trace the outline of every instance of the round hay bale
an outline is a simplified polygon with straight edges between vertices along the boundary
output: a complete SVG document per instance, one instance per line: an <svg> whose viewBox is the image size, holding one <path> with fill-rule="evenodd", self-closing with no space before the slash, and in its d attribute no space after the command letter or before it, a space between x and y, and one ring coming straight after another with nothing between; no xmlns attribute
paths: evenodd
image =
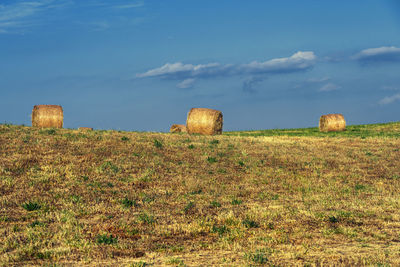
<svg viewBox="0 0 400 267"><path fill-rule="evenodd" d="M78 130L81 131L91 131L94 129L90 127L79 127Z"/></svg>
<svg viewBox="0 0 400 267"><path fill-rule="evenodd" d="M206 135L213 135L222 133L223 121L223 116L221 111L211 109L203 108L192 108L188 113L186 126L187 128L187 132L191 134L196 133Z"/></svg>
<svg viewBox="0 0 400 267"><path fill-rule="evenodd" d="M340 131L344 131L346 126L346 123L343 115L341 114L326 114L328 115L323 115L320 117L319 124L319 129L321 132Z"/></svg>
<svg viewBox="0 0 400 267"><path fill-rule="evenodd" d="M170 132L173 133L181 132L186 133L187 131L187 130L185 125L177 124L173 124L170 129Z"/></svg>
<svg viewBox="0 0 400 267"><path fill-rule="evenodd" d="M63 110L61 106L57 105L35 105L32 112L32 126L34 127L51 128L62 128L63 126Z"/></svg>

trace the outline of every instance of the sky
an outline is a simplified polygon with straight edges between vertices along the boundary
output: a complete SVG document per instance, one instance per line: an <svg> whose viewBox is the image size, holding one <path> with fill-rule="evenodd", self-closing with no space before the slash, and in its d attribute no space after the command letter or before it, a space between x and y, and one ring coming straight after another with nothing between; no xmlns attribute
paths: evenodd
<svg viewBox="0 0 400 267"><path fill-rule="evenodd" d="M394 0L268 0L112 0L0 0L0 122L31 126L31 114L34 104L55 104L64 107L64 128L89 127L114 130L167 132L172 124L185 124L187 113L193 106L221 110L224 117L224 131L309 127L317 127L320 115L332 113L343 113L348 125L400 121L400 1Z"/></svg>

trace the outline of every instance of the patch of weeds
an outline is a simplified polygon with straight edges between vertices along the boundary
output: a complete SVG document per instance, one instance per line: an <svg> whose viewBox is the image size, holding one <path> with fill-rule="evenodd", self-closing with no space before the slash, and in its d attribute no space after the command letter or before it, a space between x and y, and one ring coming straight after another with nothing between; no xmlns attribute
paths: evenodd
<svg viewBox="0 0 400 267"><path fill-rule="evenodd" d="M356 191L362 191L366 189L366 186L362 184L356 184L354 188Z"/></svg>
<svg viewBox="0 0 400 267"><path fill-rule="evenodd" d="M56 134L56 130L54 129L46 129L48 130L43 130L39 132L41 134L54 135Z"/></svg>
<svg viewBox="0 0 400 267"><path fill-rule="evenodd" d="M171 258L165 263L169 265L182 266L187 266L184 263L183 259L177 258Z"/></svg>
<svg viewBox="0 0 400 267"><path fill-rule="evenodd" d="M189 146L188 144L188 149L194 149L196 147L192 144L190 144Z"/></svg>
<svg viewBox="0 0 400 267"><path fill-rule="evenodd" d="M258 223L255 221L248 218L247 218L243 220L242 223L246 228L257 228L259 227L259 223Z"/></svg>
<svg viewBox="0 0 400 267"><path fill-rule="evenodd" d="M162 142L156 139L154 139L154 146L159 149L162 149L163 145Z"/></svg>
<svg viewBox="0 0 400 267"><path fill-rule="evenodd" d="M147 224L151 224L155 223L155 221L154 216L146 214L147 213L143 213L138 215L138 220L143 223Z"/></svg>
<svg viewBox="0 0 400 267"><path fill-rule="evenodd" d="M110 188L114 187L114 184L110 182L108 182L106 183L107 187L111 187Z"/></svg>
<svg viewBox="0 0 400 267"><path fill-rule="evenodd" d="M334 216L331 216L327 219L329 219L329 222L334 223L338 223L339 221L339 219Z"/></svg>
<svg viewBox="0 0 400 267"><path fill-rule="evenodd" d="M207 157L207 161L210 163L214 163L218 161L217 160L215 157Z"/></svg>
<svg viewBox="0 0 400 267"><path fill-rule="evenodd" d="M22 138L22 141L25 143L29 143L30 139L30 136L26 136Z"/></svg>
<svg viewBox="0 0 400 267"><path fill-rule="evenodd" d="M221 207L221 203L220 203L216 201L213 201L209 204L213 207Z"/></svg>
<svg viewBox="0 0 400 267"><path fill-rule="evenodd" d="M267 256L264 250L258 250L253 253L247 254L245 254L245 258L246 257L248 261L250 261L255 264L262 265L266 264L269 261Z"/></svg>
<svg viewBox="0 0 400 267"><path fill-rule="evenodd" d="M240 161L238 162L239 166L243 167L245 165L243 161Z"/></svg>
<svg viewBox="0 0 400 267"><path fill-rule="evenodd" d="M210 141L210 144L214 145L219 144L219 140L214 140Z"/></svg>
<svg viewBox="0 0 400 267"><path fill-rule="evenodd" d="M234 198L231 202L232 205L240 205L244 202L242 200Z"/></svg>
<svg viewBox="0 0 400 267"><path fill-rule="evenodd" d="M187 213L193 208L194 208L195 204L193 202L189 202L184 208L184 212Z"/></svg>
<svg viewBox="0 0 400 267"><path fill-rule="evenodd" d="M96 243L100 244L104 244L108 245L115 244L118 242L118 238L117 237L113 237L113 235L101 234L96 237Z"/></svg>
<svg viewBox="0 0 400 267"><path fill-rule="evenodd" d="M71 195L70 198L72 203L76 203L75 204L81 201L81 197L78 195Z"/></svg>
<svg viewBox="0 0 400 267"><path fill-rule="evenodd" d="M229 230L225 225L213 225L212 229L211 230L212 233L218 233L219 236L221 236L230 231Z"/></svg>
<svg viewBox="0 0 400 267"><path fill-rule="evenodd" d="M145 267L153 265L154 264L150 264L143 261L139 261L139 262L132 263L131 267Z"/></svg>
<svg viewBox="0 0 400 267"><path fill-rule="evenodd" d="M199 189L191 191L189 194L193 195L200 194L203 192L201 188L199 188Z"/></svg>
<svg viewBox="0 0 400 267"><path fill-rule="evenodd" d="M124 136L120 139L123 141L129 141L130 139L128 137Z"/></svg>
<svg viewBox="0 0 400 267"><path fill-rule="evenodd" d="M224 169L221 168L217 170L217 172L223 174L227 173L228 172Z"/></svg>
<svg viewBox="0 0 400 267"><path fill-rule="evenodd" d="M39 203L35 202L28 201L30 202L26 202L22 204L22 206L25 210L29 211L33 211L38 210L42 207L41 206Z"/></svg>
<svg viewBox="0 0 400 267"><path fill-rule="evenodd" d="M7 216L1 216L0 218L0 222L6 222L10 221L10 218Z"/></svg>
<svg viewBox="0 0 400 267"><path fill-rule="evenodd" d="M85 175L80 177L83 178L81 179L85 182L87 182L89 179L89 177Z"/></svg>
<svg viewBox="0 0 400 267"><path fill-rule="evenodd" d="M127 230L127 233L134 236L135 235L139 234L141 232L137 229L135 228L131 228L133 229Z"/></svg>
<svg viewBox="0 0 400 267"><path fill-rule="evenodd" d="M32 229L33 228L37 226L43 226L44 224L36 220L29 225Z"/></svg>
<svg viewBox="0 0 400 267"><path fill-rule="evenodd" d="M144 193L142 195L142 203L149 203L154 201L155 199L155 197Z"/></svg>
<svg viewBox="0 0 400 267"><path fill-rule="evenodd" d="M111 162L107 161L103 163L99 168L100 171L103 172L107 170L109 170L113 172L113 173L117 173L119 170L119 168Z"/></svg>
<svg viewBox="0 0 400 267"><path fill-rule="evenodd" d="M268 223L267 227L269 228L267 229L274 230L275 228L275 227L273 223L271 221L270 223Z"/></svg>
<svg viewBox="0 0 400 267"><path fill-rule="evenodd" d="M51 258L51 254L53 254L49 251L44 251L46 252L36 252L34 256L39 259L43 260L44 259L49 259Z"/></svg>
<svg viewBox="0 0 400 267"><path fill-rule="evenodd" d="M134 200L128 199L126 196L121 202L122 205L126 208L136 207L137 205L136 201Z"/></svg>

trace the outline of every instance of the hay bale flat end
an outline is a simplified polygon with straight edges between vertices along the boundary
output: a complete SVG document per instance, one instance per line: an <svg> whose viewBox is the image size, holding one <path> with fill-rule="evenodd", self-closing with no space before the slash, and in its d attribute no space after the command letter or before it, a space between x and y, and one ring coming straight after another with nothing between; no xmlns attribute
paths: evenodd
<svg viewBox="0 0 400 267"><path fill-rule="evenodd" d="M63 126L63 110L61 106L57 105L35 105L32 112L32 126L34 127L49 128L62 128Z"/></svg>
<svg viewBox="0 0 400 267"><path fill-rule="evenodd" d="M319 124L319 130L322 132L343 131L344 131L346 127L346 122L343 115L341 114L326 114L328 115L323 115L320 117Z"/></svg>

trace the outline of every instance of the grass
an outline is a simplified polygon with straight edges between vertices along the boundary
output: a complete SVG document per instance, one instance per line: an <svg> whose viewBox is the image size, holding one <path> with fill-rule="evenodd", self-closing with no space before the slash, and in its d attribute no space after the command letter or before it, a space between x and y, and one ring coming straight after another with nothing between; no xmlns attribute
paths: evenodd
<svg viewBox="0 0 400 267"><path fill-rule="evenodd" d="M265 130L243 131L238 131L224 132L223 135L234 136L251 136L255 137L262 136L294 136L323 137L351 137L358 138L377 137L400 138L400 123L396 122L386 123L366 125L350 125L346 126L346 130L341 132L320 132L318 127L305 128L291 129L277 129Z"/></svg>
<svg viewBox="0 0 400 267"><path fill-rule="evenodd" d="M376 125L350 126L345 133L320 133L312 129L271 130L251 132L226 132L222 136L104 131L92 131L84 134L70 129L38 129L7 124L0 125L0 266L44 265L49 266L87 265L104 266L114 265L129 266L313 266L317 265L368 266L400 266L400 217L398 211L400 207L400 122Z"/></svg>

